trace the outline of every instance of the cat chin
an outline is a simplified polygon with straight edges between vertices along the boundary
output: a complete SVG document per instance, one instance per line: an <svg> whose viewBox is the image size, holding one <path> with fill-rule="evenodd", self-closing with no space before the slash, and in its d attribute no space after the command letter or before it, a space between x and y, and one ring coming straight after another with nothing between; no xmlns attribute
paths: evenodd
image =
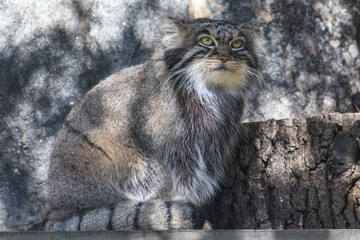
<svg viewBox="0 0 360 240"><path fill-rule="evenodd" d="M205 81L205 85L212 88L213 87L219 87L227 89L237 89L237 88L245 86L246 82L245 81L244 71L240 69L236 71L231 71L225 68L221 68L219 69L215 69L212 71L210 71L203 75L203 81Z"/></svg>
<svg viewBox="0 0 360 240"><path fill-rule="evenodd" d="M230 63L223 64L218 61L210 60L212 61L200 59L191 64L187 70L187 75L192 83L190 89L194 87L197 92L202 96L214 96L214 94L219 91L222 93L229 93L237 95L239 93L239 89L245 89L248 84L248 76L250 71L247 69L245 65L236 63Z"/></svg>

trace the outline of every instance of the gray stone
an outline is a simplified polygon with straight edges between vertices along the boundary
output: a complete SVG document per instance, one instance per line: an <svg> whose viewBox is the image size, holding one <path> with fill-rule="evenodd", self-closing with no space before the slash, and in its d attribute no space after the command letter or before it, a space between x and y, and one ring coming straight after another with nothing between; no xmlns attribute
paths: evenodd
<svg viewBox="0 0 360 240"><path fill-rule="evenodd" d="M355 58L357 57L359 52L358 50L358 46L354 44L351 44L349 47L349 51L351 56L353 57L351 58Z"/></svg>
<svg viewBox="0 0 360 240"><path fill-rule="evenodd" d="M45 199L47 192L46 181L50 155L56 134L69 110L84 94L102 79L122 68L143 62L148 57L161 20L168 16L183 18L208 17L219 19L224 18L239 23L256 19L263 23L268 51L263 63L264 87L250 96L244 121L256 121L271 118L303 117L320 114L327 114L329 110L345 112L354 110L354 104L359 104L357 95L360 91L358 51L360 40L359 13L360 1L336 0L313 2L308 0L297 1L223 0L203 1L189 0L156 1L126 0L56 0L48 1L26 0L1 0L0 5L0 230L41 230L49 207Z"/></svg>

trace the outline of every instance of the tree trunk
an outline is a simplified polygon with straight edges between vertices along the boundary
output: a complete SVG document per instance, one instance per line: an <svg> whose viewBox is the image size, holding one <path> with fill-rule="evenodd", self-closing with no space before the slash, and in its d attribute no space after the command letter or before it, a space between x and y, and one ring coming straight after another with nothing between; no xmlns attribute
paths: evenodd
<svg viewBox="0 0 360 240"><path fill-rule="evenodd" d="M226 229L230 228L241 229L264 229L268 228L281 229L326 228L360 228L360 168L359 164L360 156L360 113L352 114L333 114L300 119L270 120L243 124L246 130L236 160L230 164L228 179L216 198L207 207L210 219L216 228Z"/></svg>

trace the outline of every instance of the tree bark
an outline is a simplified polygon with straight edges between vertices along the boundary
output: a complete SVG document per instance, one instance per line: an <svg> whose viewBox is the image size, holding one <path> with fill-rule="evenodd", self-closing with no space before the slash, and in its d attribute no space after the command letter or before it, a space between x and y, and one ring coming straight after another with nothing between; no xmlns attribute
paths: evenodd
<svg viewBox="0 0 360 240"><path fill-rule="evenodd" d="M299 119L269 120L262 122L244 123L244 136L236 159L230 164L228 177L222 189L219 193L207 207L208 217L213 224L215 228L226 229L232 228L239 229L263 229L342 228L360 228L360 168L359 164L360 156L360 113L340 114L336 113L325 116L319 116Z"/></svg>

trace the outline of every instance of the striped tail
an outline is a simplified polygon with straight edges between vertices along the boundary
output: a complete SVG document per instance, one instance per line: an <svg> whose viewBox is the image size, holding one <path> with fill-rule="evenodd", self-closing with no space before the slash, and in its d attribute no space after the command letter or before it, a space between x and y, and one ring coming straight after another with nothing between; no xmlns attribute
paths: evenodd
<svg viewBox="0 0 360 240"><path fill-rule="evenodd" d="M151 201L139 202L127 201L119 203L113 207L105 207L79 212L64 220L57 220L55 215L49 217L46 227L46 231L74 231L117 230L158 230L181 229L201 229L199 228L211 229L211 225L205 220L205 212L202 207L198 207L188 202L180 201L167 202L160 200L149 200Z"/></svg>

